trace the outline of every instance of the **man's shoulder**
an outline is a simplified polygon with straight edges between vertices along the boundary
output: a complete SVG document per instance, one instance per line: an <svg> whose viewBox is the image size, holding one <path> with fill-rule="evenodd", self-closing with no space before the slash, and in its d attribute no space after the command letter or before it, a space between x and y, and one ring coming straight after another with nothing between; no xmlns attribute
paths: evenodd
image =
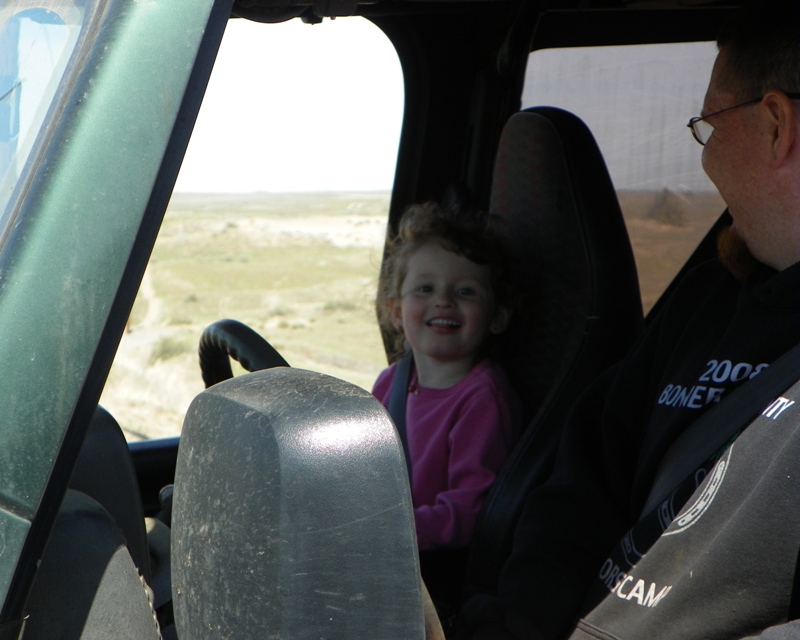
<svg viewBox="0 0 800 640"><path fill-rule="evenodd" d="M714 258L702 263L688 271L682 276L668 299L665 311L670 315L687 311L693 313L703 306L703 302L722 299L735 300L741 288L740 284L718 259Z"/></svg>
<svg viewBox="0 0 800 640"><path fill-rule="evenodd" d="M692 288L703 287L716 283L723 283L738 286L737 282L733 275L727 270L718 258L712 258L688 270L678 283L676 291Z"/></svg>

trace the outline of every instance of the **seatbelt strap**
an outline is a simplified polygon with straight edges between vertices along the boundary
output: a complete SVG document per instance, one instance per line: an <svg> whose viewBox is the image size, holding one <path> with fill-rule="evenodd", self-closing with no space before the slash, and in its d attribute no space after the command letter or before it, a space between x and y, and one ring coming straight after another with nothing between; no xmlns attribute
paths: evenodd
<svg viewBox="0 0 800 640"><path fill-rule="evenodd" d="M798 344L753 378L709 409L690 425L673 443L662 458L649 495L642 511L642 518L659 506L685 480L718 451L737 436L751 422L781 393L785 391L800 379L800 344Z"/></svg>
<svg viewBox="0 0 800 640"><path fill-rule="evenodd" d="M408 391L413 360L413 356L409 354L400 359L397 363L390 390L388 405L388 412L394 423L401 441L406 461L409 483L411 480L411 466L407 436L406 421L406 407Z"/></svg>

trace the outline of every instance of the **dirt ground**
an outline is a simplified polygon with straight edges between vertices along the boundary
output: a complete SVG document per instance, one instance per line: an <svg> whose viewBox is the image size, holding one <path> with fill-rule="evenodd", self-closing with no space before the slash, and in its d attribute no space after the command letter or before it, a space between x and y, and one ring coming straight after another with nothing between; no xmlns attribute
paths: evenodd
<svg viewBox="0 0 800 640"><path fill-rule="evenodd" d="M269 340L293 366L329 373L369 390L386 361L376 323L373 304L389 202L388 193L331 193L327 194L257 194L238 196L178 195L172 200L101 401L120 423L130 439L162 437L179 434L186 408L202 387L196 346L203 329L218 318L239 319ZM620 200L634 247L646 310L652 305L724 207L716 194L620 193Z"/></svg>

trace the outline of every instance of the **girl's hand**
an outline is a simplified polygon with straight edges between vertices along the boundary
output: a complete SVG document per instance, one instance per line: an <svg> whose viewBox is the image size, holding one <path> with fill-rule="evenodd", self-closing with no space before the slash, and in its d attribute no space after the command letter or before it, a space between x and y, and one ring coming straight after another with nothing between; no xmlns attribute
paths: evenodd
<svg viewBox="0 0 800 640"><path fill-rule="evenodd" d="M423 608L425 624L425 636L426 640L445 640L445 636L434 605L430 597L424 582L421 579L421 587L423 602Z"/></svg>

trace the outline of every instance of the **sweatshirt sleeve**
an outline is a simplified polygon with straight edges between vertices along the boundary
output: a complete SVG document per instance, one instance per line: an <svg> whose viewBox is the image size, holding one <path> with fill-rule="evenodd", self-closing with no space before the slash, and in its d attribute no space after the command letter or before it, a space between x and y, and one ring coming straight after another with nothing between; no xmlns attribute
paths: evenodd
<svg viewBox="0 0 800 640"><path fill-rule="evenodd" d="M450 432L448 440L450 452L448 470L448 490L438 493L434 504L418 506L414 511L419 549L424 550L445 547L459 548L467 545L471 537L480 508L487 493L508 456L513 443L516 415L506 398L492 386L485 386L474 391L460 412L459 419Z"/></svg>
<svg viewBox="0 0 800 640"><path fill-rule="evenodd" d="M791 621L787 623L767 628L756 636L748 636L738 640L796 640L800 635L800 621Z"/></svg>

